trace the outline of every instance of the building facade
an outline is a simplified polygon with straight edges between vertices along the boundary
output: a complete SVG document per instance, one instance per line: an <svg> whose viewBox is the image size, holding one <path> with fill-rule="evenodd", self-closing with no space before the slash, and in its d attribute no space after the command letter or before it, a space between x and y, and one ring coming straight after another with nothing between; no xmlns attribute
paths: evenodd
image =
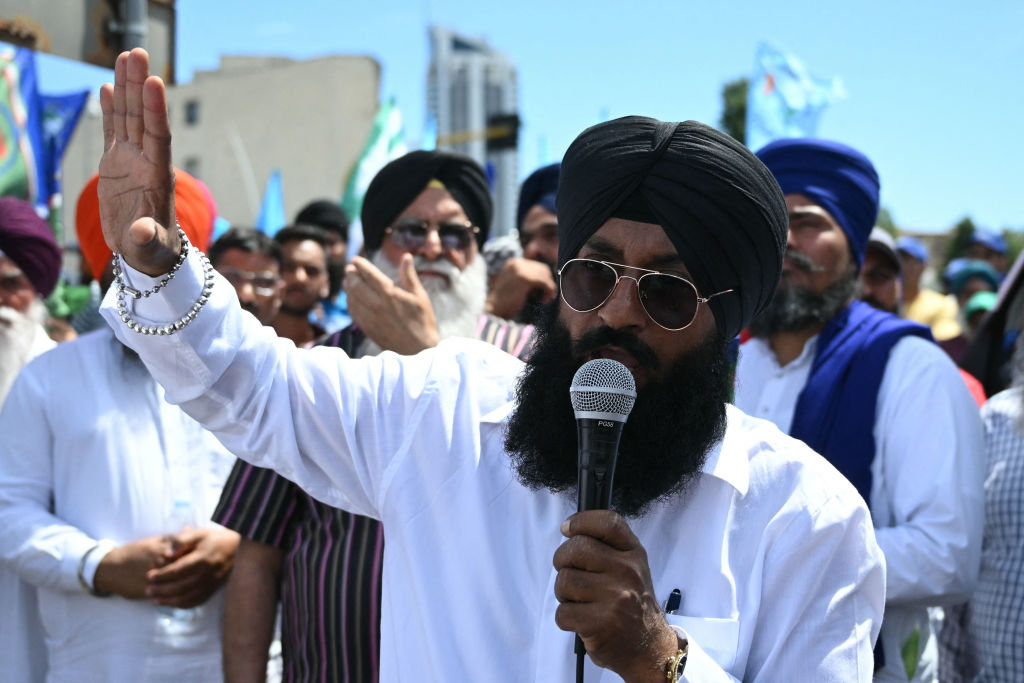
<svg viewBox="0 0 1024 683"><path fill-rule="evenodd" d="M192 82L168 88L168 106L174 138L174 164L204 181L214 197L219 214L235 225L255 225L266 184L274 168L281 172L286 217L290 220L307 201L320 198L341 199L349 170L355 164L368 136L378 105L380 65L369 56L331 56L301 61L284 58L223 56L219 70L196 73ZM98 104L94 99L84 114L63 162L66 233L71 241L75 238L74 213L79 190L96 170L102 151L102 124Z"/></svg>
<svg viewBox="0 0 1024 683"><path fill-rule="evenodd" d="M517 72L508 58L493 49L483 39L467 38L442 27L432 26L429 30L431 54L427 80L427 110L436 122L438 148L466 154L482 165L491 179L495 202L495 213L491 236L507 234L516 228L515 221L518 186L517 148L487 151L488 120L495 116L516 114L518 110Z"/></svg>

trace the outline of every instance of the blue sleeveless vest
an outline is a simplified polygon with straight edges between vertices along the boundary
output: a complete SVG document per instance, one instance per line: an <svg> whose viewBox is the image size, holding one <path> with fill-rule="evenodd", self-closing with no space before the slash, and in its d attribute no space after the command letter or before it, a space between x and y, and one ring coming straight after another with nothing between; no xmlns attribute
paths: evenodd
<svg viewBox="0 0 1024 683"><path fill-rule="evenodd" d="M862 301L854 301L827 324L818 336L816 356L806 384L797 400L790 435L802 440L822 455L854 485L866 502L870 502L872 482L871 466L875 455L874 428L878 394L891 349L901 339L907 336L917 336L932 341L929 328L878 310Z"/></svg>

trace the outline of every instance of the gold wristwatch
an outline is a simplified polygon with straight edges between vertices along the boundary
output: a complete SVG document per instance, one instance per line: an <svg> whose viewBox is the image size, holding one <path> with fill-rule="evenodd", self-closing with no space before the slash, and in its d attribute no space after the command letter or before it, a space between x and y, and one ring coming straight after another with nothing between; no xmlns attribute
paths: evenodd
<svg viewBox="0 0 1024 683"><path fill-rule="evenodd" d="M684 641L682 648L677 651L666 663L666 680L670 683L677 683L683 679L683 675L687 660L688 652L688 642Z"/></svg>

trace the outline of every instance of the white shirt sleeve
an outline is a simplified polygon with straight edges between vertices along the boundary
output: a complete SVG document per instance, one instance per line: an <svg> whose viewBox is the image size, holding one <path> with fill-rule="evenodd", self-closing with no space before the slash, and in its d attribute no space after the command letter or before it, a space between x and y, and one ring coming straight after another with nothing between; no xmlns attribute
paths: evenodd
<svg viewBox="0 0 1024 683"><path fill-rule="evenodd" d="M210 299L192 323L170 336L141 335L128 329L118 317L112 287L101 310L123 342L136 350L157 382L165 388L166 397L214 433L233 454L255 465L273 469L323 503L380 520L382 500L409 438L426 438L415 429L420 420L449 427L455 406L442 406L445 416L424 414L440 402L420 400L438 391L441 381L427 382L430 376L450 377L457 385L461 372L454 357L442 347L408 358L389 353L352 360L337 348L296 349L292 342L277 335L239 307L233 287L217 274ZM201 262L193 249L177 274L158 295L128 304L134 318L144 324L165 324L178 318L196 302L203 280ZM140 288L150 287L153 279L126 267L130 285ZM430 435L440 447L452 434L435 430ZM435 363L447 364L444 372L433 372Z"/></svg>
<svg viewBox="0 0 1024 683"><path fill-rule="evenodd" d="M979 572L984 510L983 482L985 467L983 432L978 407L969 393L956 367L944 352L933 343L910 336L893 346L880 389L874 431L876 444L871 506L877 529L877 539L887 561L887 598L890 604L938 605L962 601L971 594Z"/></svg>
<svg viewBox="0 0 1024 683"><path fill-rule="evenodd" d="M24 580L37 586L57 590L82 592L78 578L78 567L81 559L98 541L52 514L53 480L53 444L51 436L50 415L45 406L47 394L54 388L46 386L30 364L19 375L0 412L0 497L0 559Z"/></svg>

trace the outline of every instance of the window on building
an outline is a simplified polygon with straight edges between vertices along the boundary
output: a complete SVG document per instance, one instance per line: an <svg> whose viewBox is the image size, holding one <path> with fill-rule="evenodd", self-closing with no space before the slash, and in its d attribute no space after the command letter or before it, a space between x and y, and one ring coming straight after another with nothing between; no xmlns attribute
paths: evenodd
<svg viewBox="0 0 1024 683"><path fill-rule="evenodd" d="M188 100L185 104L185 121L187 125L194 125L198 123L199 119L199 100Z"/></svg>
<svg viewBox="0 0 1024 683"><path fill-rule="evenodd" d="M200 178L200 161L198 157L186 157L183 164L183 169L190 175L196 178Z"/></svg>

